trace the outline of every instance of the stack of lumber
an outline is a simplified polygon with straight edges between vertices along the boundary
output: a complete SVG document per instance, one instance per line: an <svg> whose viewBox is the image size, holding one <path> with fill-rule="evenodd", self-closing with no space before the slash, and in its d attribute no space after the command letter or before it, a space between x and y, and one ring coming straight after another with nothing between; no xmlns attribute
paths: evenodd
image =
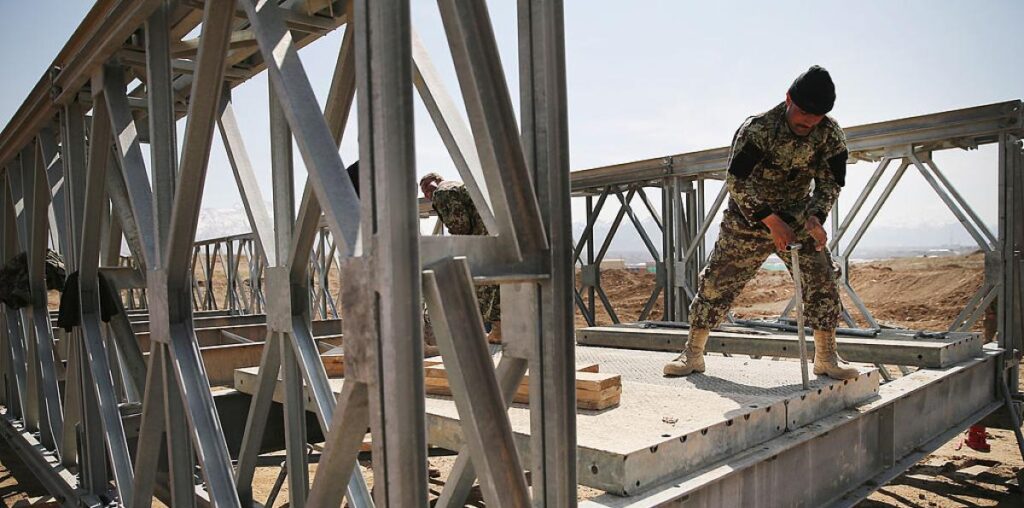
<svg viewBox="0 0 1024 508"><path fill-rule="evenodd" d="M598 364L577 365L576 382L577 408L591 410L601 410L617 406L620 400L621 392L621 376L617 374L600 373ZM438 395L451 396L447 373L443 364L425 367L425 378L426 392L431 395ZM527 373L518 387L514 400L517 403L529 403L529 373Z"/></svg>
<svg viewBox="0 0 1024 508"><path fill-rule="evenodd" d="M601 410L617 406L620 402L621 390L621 376L617 374L599 373L599 365L594 363L576 365L576 386L577 408L589 410ZM432 395L452 396L447 374L440 357L433 357L424 360L426 393ZM336 350L320 354L329 378L344 377L344 354ZM529 373L527 373L518 387L514 401L515 403L529 403Z"/></svg>
<svg viewBox="0 0 1024 508"><path fill-rule="evenodd" d="M344 354L332 351L320 355L321 359L323 363L329 378L339 378L344 377L345 367L344 358ZM441 364L440 356L424 359L424 365L428 367Z"/></svg>

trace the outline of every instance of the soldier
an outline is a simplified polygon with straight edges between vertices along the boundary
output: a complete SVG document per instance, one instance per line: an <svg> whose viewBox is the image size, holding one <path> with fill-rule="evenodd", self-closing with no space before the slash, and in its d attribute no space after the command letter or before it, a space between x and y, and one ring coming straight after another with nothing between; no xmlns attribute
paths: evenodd
<svg viewBox="0 0 1024 508"><path fill-rule="evenodd" d="M429 173L421 178L419 184L424 196L429 200L442 223L452 235L487 235L488 232L464 184L456 181L447 181L437 173ZM488 330L488 341L492 343L501 343L500 295L499 286L493 285L477 287L478 302L485 326Z"/></svg>
<svg viewBox="0 0 1024 508"><path fill-rule="evenodd" d="M439 355L440 351L436 345L436 341L431 330L428 317L424 313L424 357L431 357ZM346 168L346 171L352 184L357 197L360 197L360 186L359 161L357 160Z"/></svg>
<svg viewBox="0 0 1024 508"><path fill-rule="evenodd" d="M812 66L792 83L783 102L765 113L748 118L734 136L726 181L730 197L728 208L724 213L719 237L708 264L700 274L696 296L690 306L690 332L683 354L663 367L665 376L683 376L706 370L703 354L710 330L720 324L735 298L771 253L777 253L790 269L791 258L786 252L787 245L796 242L803 244L800 258L806 323L815 330L814 374L849 380L857 375L857 369L840 367L835 335L841 305L823 223L836 201L844 183L848 153L843 132L835 120L826 115L834 106L835 90L829 72L818 66Z"/></svg>
<svg viewBox="0 0 1024 508"><path fill-rule="evenodd" d="M0 270L0 301L14 309L18 309L29 305L32 299L29 284L28 253L22 252L8 261ZM63 260L59 254L47 248L45 263L45 282L47 290L57 290L63 292L66 274Z"/></svg>

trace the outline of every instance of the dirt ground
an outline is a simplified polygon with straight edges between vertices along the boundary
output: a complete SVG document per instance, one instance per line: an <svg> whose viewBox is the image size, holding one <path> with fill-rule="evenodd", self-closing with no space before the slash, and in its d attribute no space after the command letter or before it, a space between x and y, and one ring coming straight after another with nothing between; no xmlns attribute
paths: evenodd
<svg viewBox="0 0 1024 508"><path fill-rule="evenodd" d="M989 429L991 451L984 454L961 445L962 436L948 443L861 503L860 507L915 507L1024 506L1024 502L1016 490L1016 475L1023 465L1012 432ZM983 282L983 257L977 253L969 256L928 258L907 258L856 264L851 267L850 282L879 322L912 328L945 329ZM737 299L734 313L739 317L774 316L784 308L793 291L788 273L762 270ZM602 285L621 321L635 321L654 288L654 274L609 269L601 273ZM5 443L0 442L0 500L8 507L20 500L45 495L45 491L20 463ZM278 467L258 468L253 486L256 500L266 500L279 474ZM437 457L429 460L438 477L431 479L431 498L436 499L454 462L454 457ZM288 490L286 481L272 506L287 506ZM602 494L596 490L580 487L580 498L587 498ZM598 323L611 323L598 301ZM467 506L484 506L478 491ZM223 294L224 284L215 279L215 292ZM582 316L577 315L576 326L587 326ZM648 319L660 319L660 311L656 309ZM365 470L371 487L373 470ZM311 465L311 477L317 466Z"/></svg>
<svg viewBox="0 0 1024 508"><path fill-rule="evenodd" d="M850 284L879 323L917 329L945 330L970 298L983 284L984 257L980 253L964 256L906 258L850 264ZM776 316L784 309L794 292L792 280L788 272L761 270L737 298L733 311L738 318ZM636 321L655 286L655 274L615 269L601 271L601 284L621 322ZM612 323L611 319L598 298L596 305L598 325ZM662 311L656 307L647 319L661 320ZM854 308L847 293L841 292L846 308ZM577 312L576 323L578 327L587 326L586 320Z"/></svg>
<svg viewBox="0 0 1024 508"><path fill-rule="evenodd" d="M895 480L884 486L858 505L862 508L901 507L1017 507L1024 506L1021 494L1016 491L1016 475L1021 466L1021 458L1012 431L989 429L991 451L987 453L978 452L961 445L961 439L951 441L921 461Z"/></svg>

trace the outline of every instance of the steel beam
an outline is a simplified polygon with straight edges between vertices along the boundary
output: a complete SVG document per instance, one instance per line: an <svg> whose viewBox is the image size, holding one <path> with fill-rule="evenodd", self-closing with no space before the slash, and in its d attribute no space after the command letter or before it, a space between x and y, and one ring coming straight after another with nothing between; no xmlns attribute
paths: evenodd
<svg viewBox="0 0 1024 508"><path fill-rule="evenodd" d="M475 139L477 151L490 194L497 230L493 231L510 242L506 247L515 258L522 258L545 249L548 244L537 198L533 190L511 99L486 5L481 1L461 1L439 0L438 4Z"/></svg>
<svg viewBox="0 0 1024 508"><path fill-rule="evenodd" d="M953 148L962 146L966 141L973 145L998 142L999 133L1009 131L1020 132L1024 126L1024 108L1019 100L981 106L845 128L848 149L854 159L881 160L888 147L907 146L929 149ZM693 178L699 177L722 178L727 167L730 147L712 149L660 157L572 172L573 192L582 192L609 185L661 180L666 174Z"/></svg>
<svg viewBox="0 0 1024 508"><path fill-rule="evenodd" d="M545 232L544 244L551 250L541 269L551 277L526 290L534 292L532 310L508 317L536 323L531 339L530 377L531 426L532 506L576 506L576 405L574 344L564 338L571 336L574 325L572 293L574 276L570 200L568 128L563 5L561 1L519 0L518 5L520 88L524 151ZM530 315L540 316L535 322Z"/></svg>
<svg viewBox="0 0 1024 508"><path fill-rule="evenodd" d="M387 278L363 281L364 304L363 325L372 331L369 361L363 363L370 387L370 420L375 461L374 476L376 480L375 503L382 506L424 506L427 501L424 390L421 293L419 258L419 219L417 203L413 127L412 69L410 9L408 0L355 0L352 20L355 39L356 82L359 120L361 190L364 210L372 211L364 216L362 221L364 254L377 267L385 267ZM387 207L372 204L389 202Z"/></svg>
<svg viewBox="0 0 1024 508"><path fill-rule="evenodd" d="M464 258L456 258L445 262L437 263L423 273L424 294L453 395L458 408L467 449L475 470L479 472L481 487L487 506L523 507L531 503L523 470L515 445L506 405L492 366L470 272Z"/></svg>

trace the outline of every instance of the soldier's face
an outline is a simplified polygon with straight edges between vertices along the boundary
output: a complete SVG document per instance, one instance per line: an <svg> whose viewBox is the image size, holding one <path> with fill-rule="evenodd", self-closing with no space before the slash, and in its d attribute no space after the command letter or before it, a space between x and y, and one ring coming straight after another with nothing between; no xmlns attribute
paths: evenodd
<svg viewBox="0 0 1024 508"><path fill-rule="evenodd" d="M787 93L786 101L787 107L786 116L789 126L793 132L799 136L807 136L814 128L817 124L821 122L825 115L815 115L804 111L792 101Z"/></svg>
<svg viewBox="0 0 1024 508"><path fill-rule="evenodd" d="M437 187L439 182L431 179L423 182L421 186L421 190L425 198L432 201L432 196Z"/></svg>

